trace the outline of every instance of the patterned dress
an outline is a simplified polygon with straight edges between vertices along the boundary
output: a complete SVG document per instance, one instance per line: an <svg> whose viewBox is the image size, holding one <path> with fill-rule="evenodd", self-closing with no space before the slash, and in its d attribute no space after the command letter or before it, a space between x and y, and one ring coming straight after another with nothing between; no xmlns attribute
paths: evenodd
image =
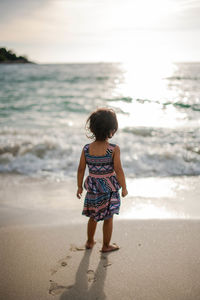
<svg viewBox="0 0 200 300"><path fill-rule="evenodd" d="M112 154L114 149L116 145L110 143L107 149L106 155L102 156L94 156L89 154L89 144L84 145L84 152L89 171L89 174L85 180L84 186L87 191L85 198L83 210L82 214L93 218L97 221L104 220L109 218L113 216L113 214L119 214L120 204L120 200L119 189L121 188L119 183L117 180L116 175L114 171L114 166Z"/></svg>

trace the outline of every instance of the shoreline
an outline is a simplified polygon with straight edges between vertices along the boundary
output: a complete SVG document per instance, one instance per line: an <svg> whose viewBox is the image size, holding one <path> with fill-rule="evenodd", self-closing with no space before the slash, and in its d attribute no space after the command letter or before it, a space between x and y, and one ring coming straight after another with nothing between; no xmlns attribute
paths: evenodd
<svg viewBox="0 0 200 300"><path fill-rule="evenodd" d="M77 199L76 194L76 179L74 178L59 182L46 180L47 179L34 178L18 175L4 175L0 174L0 188L1 192L0 197L0 228L15 225L62 225L80 223L85 222L86 217L81 215L83 206L85 191L83 192L82 199ZM121 202L120 215L115 217L118 220L156 219L200 219L200 203L198 200L200 196L200 191L199 182L200 176L191 177L141 178L127 179L129 195L123 199L121 196Z"/></svg>

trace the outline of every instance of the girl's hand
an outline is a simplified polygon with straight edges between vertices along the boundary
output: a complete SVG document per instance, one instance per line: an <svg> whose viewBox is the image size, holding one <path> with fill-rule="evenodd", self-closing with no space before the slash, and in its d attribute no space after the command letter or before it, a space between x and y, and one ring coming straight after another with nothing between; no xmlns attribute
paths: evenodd
<svg viewBox="0 0 200 300"><path fill-rule="evenodd" d="M126 188L125 188L123 189L122 190L122 197L123 197L127 196L128 192Z"/></svg>
<svg viewBox="0 0 200 300"><path fill-rule="evenodd" d="M81 188L80 186L77 190L77 195L76 193L77 198L81 199L82 194L83 190L82 186Z"/></svg>

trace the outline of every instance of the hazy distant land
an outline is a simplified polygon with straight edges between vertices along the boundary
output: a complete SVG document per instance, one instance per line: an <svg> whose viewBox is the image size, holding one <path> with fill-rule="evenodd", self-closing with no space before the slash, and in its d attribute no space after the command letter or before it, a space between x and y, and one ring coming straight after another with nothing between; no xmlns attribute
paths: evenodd
<svg viewBox="0 0 200 300"><path fill-rule="evenodd" d="M27 57L25 56L17 56L12 50L8 50L5 48L0 48L0 63L35 63L30 61L29 61Z"/></svg>

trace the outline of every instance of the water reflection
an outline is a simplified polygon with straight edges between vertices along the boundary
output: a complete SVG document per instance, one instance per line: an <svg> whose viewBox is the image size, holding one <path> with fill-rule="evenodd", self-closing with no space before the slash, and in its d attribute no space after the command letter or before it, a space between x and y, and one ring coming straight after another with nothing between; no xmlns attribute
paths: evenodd
<svg viewBox="0 0 200 300"><path fill-rule="evenodd" d="M119 116L119 122L121 128L128 126L148 126L172 128L180 126L185 126L187 123L187 115L184 110L181 111L178 106L173 104L180 100L180 84L178 89L171 85L171 79L173 82L174 74L177 74L178 65L167 62L158 62L160 61L147 62L147 61L142 64L136 62L122 65L121 68L122 73L119 81L116 81L116 85L113 89L111 98L119 100L113 102L111 105L125 113ZM187 100L190 95L188 94L185 100L187 103ZM123 99L120 102L119 99Z"/></svg>
<svg viewBox="0 0 200 300"><path fill-rule="evenodd" d="M155 204L150 202L150 201L146 203L133 203L132 207L125 213L120 217L123 219L164 219L182 217L180 216L185 217L185 215L183 214L178 214L175 212L169 210L164 206L158 206Z"/></svg>
<svg viewBox="0 0 200 300"><path fill-rule="evenodd" d="M182 197L183 196L182 192L185 190L185 186L181 185L179 181L173 180L173 178L142 178L140 179L128 179L127 182L129 193L128 198L122 202L122 205L120 217L122 219L153 219L157 218L161 219L172 218L185 218L189 217L188 209L184 210L184 205Z"/></svg>
<svg viewBox="0 0 200 300"><path fill-rule="evenodd" d="M172 95L173 91L170 90L168 86L168 82L166 79L172 76L177 69L177 65L173 64L170 62L165 62L157 60L158 61L144 61L143 63L139 62L136 62L122 65L123 75L123 80L116 88L116 90L119 94L132 96L134 98L147 99L160 100L169 99Z"/></svg>
<svg viewBox="0 0 200 300"><path fill-rule="evenodd" d="M129 196L134 197L157 198L166 197L171 198L176 196L176 191L174 190L178 188L178 184L170 178L139 178L141 179L137 179L131 180L133 179L128 179L127 182L129 192Z"/></svg>

